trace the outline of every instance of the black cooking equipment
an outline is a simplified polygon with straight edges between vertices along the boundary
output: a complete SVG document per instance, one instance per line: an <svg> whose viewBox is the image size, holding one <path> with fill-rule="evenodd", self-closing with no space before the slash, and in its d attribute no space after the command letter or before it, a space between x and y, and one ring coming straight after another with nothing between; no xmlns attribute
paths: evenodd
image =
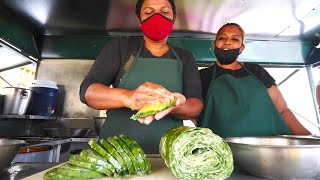
<svg viewBox="0 0 320 180"><path fill-rule="evenodd" d="M44 128L44 130L45 134L49 137L64 138L81 137L85 136L89 133L91 129L89 128Z"/></svg>

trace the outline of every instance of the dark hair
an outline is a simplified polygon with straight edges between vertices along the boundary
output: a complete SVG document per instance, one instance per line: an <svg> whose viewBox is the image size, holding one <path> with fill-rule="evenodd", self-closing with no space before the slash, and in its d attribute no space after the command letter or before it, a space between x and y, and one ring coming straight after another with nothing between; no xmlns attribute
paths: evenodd
<svg viewBox="0 0 320 180"><path fill-rule="evenodd" d="M145 0L138 0L136 4L136 8L135 12L136 14L139 18L140 20L140 16L141 8ZM176 13L176 8L174 0L168 0L172 7L173 13L173 18L175 21Z"/></svg>
<svg viewBox="0 0 320 180"><path fill-rule="evenodd" d="M246 36L245 32L239 24L235 23L227 23L223 25L218 31L216 35L218 35L223 28L227 26L235 26L241 31L242 35L242 43L244 43L245 37Z"/></svg>

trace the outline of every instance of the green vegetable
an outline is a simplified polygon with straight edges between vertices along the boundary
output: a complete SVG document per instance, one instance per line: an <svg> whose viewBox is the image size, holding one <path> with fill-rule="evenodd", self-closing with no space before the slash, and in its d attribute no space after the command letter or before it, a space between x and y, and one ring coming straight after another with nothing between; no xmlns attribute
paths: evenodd
<svg viewBox="0 0 320 180"><path fill-rule="evenodd" d="M44 178L44 180L87 180L87 178L81 178L77 177L67 176L63 174L59 174L57 171L58 168L53 168L55 169L52 169L45 173Z"/></svg>
<svg viewBox="0 0 320 180"><path fill-rule="evenodd" d="M87 143L94 149L109 162L113 165L118 173L121 174L124 170L117 160L111 155L95 141L92 139Z"/></svg>
<svg viewBox="0 0 320 180"><path fill-rule="evenodd" d="M108 177L121 175L122 177L121 179L127 178L131 176L136 174L141 175L149 174L151 171L151 166L149 161L141 148L135 140L123 135L118 136L110 137L107 140L100 139L99 143L92 139L88 143L92 149L83 149L79 154L71 156L66 164L45 173L44 178L46 180L72 180L95 179L108 176Z"/></svg>
<svg viewBox="0 0 320 180"><path fill-rule="evenodd" d="M71 156L68 162L69 164L93 170L104 174L108 176L112 176L113 174L108 168L95 164L85 161L85 159L81 158L80 155L74 155L72 156Z"/></svg>
<svg viewBox="0 0 320 180"><path fill-rule="evenodd" d="M131 160L129 156L128 156L124 150L124 148L116 141L115 137L109 137L108 140L115 148L119 153L124 160L126 164L127 169L129 174L130 175L134 174L135 170Z"/></svg>
<svg viewBox="0 0 320 180"><path fill-rule="evenodd" d="M121 167L123 170L124 172L127 169L126 164L123 158L122 157L113 146L109 144L106 140L102 139L99 140L101 141L99 141L102 146L120 163Z"/></svg>
<svg viewBox="0 0 320 180"><path fill-rule="evenodd" d="M135 173L139 171L139 165L130 149L130 148L126 143L121 140L122 139L116 136L114 136L113 139L117 141L120 146L121 146L125 153L126 155L127 153L128 158L131 160L133 168Z"/></svg>
<svg viewBox="0 0 320 180"><path fill-rule="evenodd" d="M80 154L80 156L84 161L99 165L109 169L112 173L115 173L115 169L113 165L109 163L109 162L96 152L91 149L83 149Z"/></svg>
<svg viewBox="0 0 320 180"><path fill-rule="evenodd" d="M105 175L99 172L84 168L68 164L64 164L64 165L57 168L57 172L64 175L69 176L80 178L99 178L104 176Z"/></svg>
<svg viewBox="0 0 320 180"><path fill-rule="evenodd" d="M141 155L143 158L145 165L147 175L148 174L152 173L151 172L151 165L144 152L137 142L131 138L129 137L127 137L132 143Z"/></svg>
<svg viewBox="0 0 320 180"><path fill-rule="evenodd" d="M175 99L166 103L162 102L158 102L154 104L147 105L140 109L137 113L130 117L130 119L137 120L140 118L146 117L157 113L169 108L173 106L176 102L176 98L173 98Z"/></svg>
<svg viewBox="0 0 320 180"><path fill-rule="evenodd" d="M231 174L233 170L233 158L231 150L227 143L220 137L207 128L198 128L182 126L172 128L163 135L160 142L160 153L166 164L178 179L191 180L220 180L228 178Z"/></svg>
<svg viewBox="0 0 320 180"><path fill-rule="evenodd" d="M123 135L121 135L119 136L122 141L126 143L126 144L129 148L133 155L134 160L137 163L135 167L136 167L137 174L142 175L147 173L147 169L145 164L143 155L142 155L133 143L129 138Z"/></svg>

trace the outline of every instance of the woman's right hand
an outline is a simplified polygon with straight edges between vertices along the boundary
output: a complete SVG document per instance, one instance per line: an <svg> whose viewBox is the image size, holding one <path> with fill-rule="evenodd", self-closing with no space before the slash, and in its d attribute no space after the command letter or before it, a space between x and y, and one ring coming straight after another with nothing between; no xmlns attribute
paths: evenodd
<svg viewBox="0 0 320 180"><path fill-rule="evenodd" d="M174 99L174 94L169 91L160 85L150 82L145 82L136 89L130 92L128 96L127 105L127 107L132 109L133 110L138 110L140 109L146 105L155 103L160 101L161 102L167 102Z"/></svg>

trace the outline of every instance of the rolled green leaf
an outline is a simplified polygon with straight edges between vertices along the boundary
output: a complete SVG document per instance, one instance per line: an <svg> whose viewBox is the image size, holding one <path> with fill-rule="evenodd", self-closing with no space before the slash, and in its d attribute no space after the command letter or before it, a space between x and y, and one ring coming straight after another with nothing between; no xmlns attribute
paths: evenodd
<svg viewBox="0 0 320 180"><path fill-rule="evenodd" d="M200 180L220 180L228 178L231 174L233 170L233 158L231 149L225 141L220 137L207 128L200 128L181 126L172 128L163 135L160 142L160 153L166 164L178 179L191 180L199 179Z"/></svg>
<svg viewBox="0 0 320 180"><path fill-rule="evenodd" d="M130 119L137 120L140 118L142 118L155 114L171 107L176 103L176 98L172 99L174 100L164 103L166 102L158 102L154 104L147 105L142 108L135 114L130 117Z"/></svg>

